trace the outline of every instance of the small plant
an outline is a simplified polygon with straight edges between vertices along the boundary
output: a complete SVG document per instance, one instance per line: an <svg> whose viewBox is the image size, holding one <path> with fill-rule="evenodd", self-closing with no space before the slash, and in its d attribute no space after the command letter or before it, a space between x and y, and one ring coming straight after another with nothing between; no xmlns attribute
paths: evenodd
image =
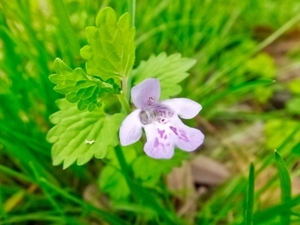
<svg viewBox="0 0 300 225"><path fill-rule="evenodd" d="M54 63L56 74L50 76L50 80L56 85L54 90L65 95L65 99L61 99L56 102L60 110L49 118L55 125L48 133L47 140L53 144L52 152L53 164L57 165L63 162L65 169L76 161L78 165L86 164L92 157L105 158L108 148L119 145L118 132L120 128L120 140L122 145L129 145L141 138L143 126L147 135L147 141L144 148L146 154L154 158L171 158L174 153L174 146L186 151L193 151L203 143L204 136L199 130L187 127L178 119L178 115L186 119L196 116L201 109L200 105L192 100L180 98L158 102L161 92L163 97L169 97L179 93L181 89L178 83L188 76L186 72L195 62L194 60L183 58L178 54L168 56L164 53L157 56L153 56L134 70L132 70L135 54L134 34L136 30L131 26L129 13L124 14L118 19L112 8L107 7L100 11L96 19L96 27L88 27L86 33L89 44L81 49L81 56L87 60L85 73L80 67L73 70L66 66L60 59L56 59ZM138 109L133 112L124 120L126 114L130 113L129 93L133 84L139 84L132 88L131 95L132 101ZM162 87L160 91L160 82Z"/></svg>
<svg viewBox="0 0 300 225"><path fill-rule="evenodd" d="M299 99L300 95L298 29L300 4L297 0L275 1L204 1L190 0L168 1L126 1L32 0L28 1L1 1L0 6L0 188L0 224L110 224L114 225L127 224L145 225L158 224L203 224L208 225L233 224L299 224L300 218L299 160L300 150Z"/></svg>

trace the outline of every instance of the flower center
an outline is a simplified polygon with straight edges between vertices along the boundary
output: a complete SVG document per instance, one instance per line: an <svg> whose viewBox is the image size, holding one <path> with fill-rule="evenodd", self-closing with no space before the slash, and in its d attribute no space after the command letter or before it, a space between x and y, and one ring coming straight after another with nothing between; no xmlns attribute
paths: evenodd
<svg viewBox="0 0 300 225"><path fill-rule="evenodd" d="M167 119L172 117L174 115L174 111L166 106L165 106L161 104L154 104L146 107L140 112L139 117L140 120L143 125L145 125L150 124L154 122L165 123L168 121Z"/></svg>

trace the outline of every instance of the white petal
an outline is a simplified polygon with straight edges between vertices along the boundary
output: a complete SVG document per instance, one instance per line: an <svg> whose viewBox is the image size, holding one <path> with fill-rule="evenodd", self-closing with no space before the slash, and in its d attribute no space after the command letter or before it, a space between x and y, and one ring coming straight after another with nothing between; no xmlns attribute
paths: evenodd
<svg viewBox="0 0 300 225"><path fill-rule="evenodd" d="M131 91L131 95L132 101L136 107L142 109L150 103L148 102L158 102L160 95L160 84L158 79L150 78L149 79L145 79L144 81L137 85L133 87Z"/></svg>
<svg viewBox="0 0 300 225"><path fill-rule="evenodd" d="M144 150L147 155L153 158L159 158L170 159L174 154L174 145L172 137L169 132L168 130L168 126L158 126L151 124L144 126L147 138L147 141L144 147Z"/></svg>
<svg viewBox="0 0 300 225"><path fill-rule="evenodd" d="M187 98L175 98L173 99L165 100L161 102L163 104L169 107L174 110L176 114L177 114L182 118L186 119L190 119L194 117L199 113L202 108L202 106L198 103L194 101Z"/></svg>
<svg viewBox="0 0 300 225"><path fill-rule="evenodd" d="M194 128L189 127L182 123L180 119L178 117L174 117L172 120L172 125L169 125L169 129L171 130L173 137L175 145L182 150L190 152L195 150L203 143L204 137L203 133L199 130Z"/></svg>
<svg viewBox="0 0 300 225"><path fill-rule="evenodd" d="M121 145L126 146L136 142L137 141L141 138L142 132L142 125L139 118L140 109L137 109L128 115L124 120L121 125L119 133Z"/></svg>

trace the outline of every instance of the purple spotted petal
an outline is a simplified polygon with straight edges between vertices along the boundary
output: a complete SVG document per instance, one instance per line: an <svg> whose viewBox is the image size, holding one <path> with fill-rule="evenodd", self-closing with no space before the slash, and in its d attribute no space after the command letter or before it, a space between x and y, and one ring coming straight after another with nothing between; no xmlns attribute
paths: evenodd
<svg viewBox="0 0 300 225"><path fill-rule="evenodd" d="M181 149L188 152L196 150L199 146L203 143L204 137L203 133L199 130L194 128L189 127L182 123L180 119L178 117L174 117L173 119L172 117L172 125L169 126L169 128L172 132L173 139L176 146Z"/></svg>
<svg viewBox="0 0 300 225"><path fill-rule="evenodd" d="M165 100L161 102L163 104L169 107L174 110L176 114L177 114L182 118L186 119L190 119L194 117L199 113L202 108L202 106L198 103L194 101L187 98L175 98L173 99Z"/></svg>
<svg viewBox="0 0 300 225"><path fill-rule="evenodd" d="M147 141L144 147L144 150L147 155L153 158L159 158L170 159L174 154L174 145L173 140L169 133L167 133L167 126L156 126L152 124L149 124L144 127L146 133L147 139Z"/></svg>
<svg viewBox="0 0 300 225"><path fill-rule="evenodd" d="M145 80L139 84L133 87L131 91L131 97L133 102L136 107L142 109L150 103L154 102L158 102L160 95L160 84L158 80L153 78L150 78Z"/></svg>
<svg viewBox="0 0 300 225"><path fill-rule="evenodd" d="M137 141L141 138L142 132L142 125L139 118L140 109L137 109L128 115L122 123L120 129L119 133L121 145L126 146L136 142Z"/></svg>

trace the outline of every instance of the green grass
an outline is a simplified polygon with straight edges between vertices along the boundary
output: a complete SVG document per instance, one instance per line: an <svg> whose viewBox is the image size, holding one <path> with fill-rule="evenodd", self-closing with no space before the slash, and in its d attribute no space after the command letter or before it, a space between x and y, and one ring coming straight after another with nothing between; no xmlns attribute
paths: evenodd
<svg viewBox="0 0 300 225"><path fill-rule="evenodd" d="M171 0L137 1L134 21L136 29L136 58L134 68L143 60L147 60L151 54L165 52L169 55L178 52L185 57L197 59L197 64L190 70L191 76L180 84L184 87L179 97L188 97L202 104L203 110L196 119L187 123L201 129L206 136L204 144L200 150L188 156L182 156L188 163L199 155L204 155L220 163L230 171L230 176L219 185L198 184L192 190L182 181L182 190L175 191L168 184L166 174L157 173L157 183L153 184L142 179L135 178L131 159L135 158L125 151L115 157L121 164L116 167L130 189L130 196L123 199L116 199L100 187L101 171L111 161L95 159L83 166L73 166L63 171L61 166L52 166L51 145L46 142L46 134L52 126L48 117L57 110L55 100L61 97L53 89L53 85L47 77L54 73L53 62L57 56L72 68L79 67L85 69L85 61L79 56L79 49L86 45L85 28L93 25L98 11L105 6L112 6L119 16L127 11L132 12L133 1L118 1L24 0L20 1L13 0L0 2L0 176L0 224L99 224L103 221L112 224L299 224L300 189L296 186L299 174L299 113L291 109L300 92L294 84L298 78L293 75L293 68L299 69L299 48L297 44L277 54L275 49L299 37L298 30L300 4L296 0L276 1L222 1ZM186 193L198 190L198 185L205 191L192 198ZM160 172L164 165L154 164ZM189 204L194 205L188 210L182 210ZM252 128L257 122L262 126ZM146 165L140 170L148 170Z"/></svg>
<svg viewBox="0 0 300 225"><path fill-rule="evenodd" d="M252 165L251 163L250 168L248 180L248 185L247 192L246 203L244 215L244 223L245 225L249 225L253 224L253 211L254 201L255 195L254 197L255 189L254 191L255 185L255 171L253 163Z"/></svg>

